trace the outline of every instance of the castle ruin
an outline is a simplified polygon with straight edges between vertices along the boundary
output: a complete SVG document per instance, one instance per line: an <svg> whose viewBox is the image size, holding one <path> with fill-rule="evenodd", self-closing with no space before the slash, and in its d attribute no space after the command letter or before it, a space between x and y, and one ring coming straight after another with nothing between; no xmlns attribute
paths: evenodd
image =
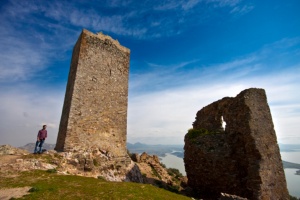
<svg viewBox="0 0 300 200"><path fill-rule="evenodd" d="M203 108L197 113L196 120L193 124L193 129L189 130L185 137L185 152L184 159L188 180L188 185L193 188L196 194L201 197L218 198L222 192L236 195L253 200L257 199L289 199L289 197L283 167L272 119L265 92L263 89L252 88L243 91L234 98L226 97L211 104ZM226 121L226 126L222 126Z"/></svg>
<svg viewBox="0 0 300 200"><path fill-rule="evenodd" d="M72 58L64 102L57 141L55 150L69 152L81 152L84 156L87 151L99 156L92 159L85 156L82 165L85 170L92 170L86 166L96 164L103 165L102 168L119 168L131 162L127 152L126 144L127 124L128 80L129 68L130 50L120 45L118 41L114 40L110 37L102 34L103 33L94 34L86 30L83 30L73 50Z"/></svg>

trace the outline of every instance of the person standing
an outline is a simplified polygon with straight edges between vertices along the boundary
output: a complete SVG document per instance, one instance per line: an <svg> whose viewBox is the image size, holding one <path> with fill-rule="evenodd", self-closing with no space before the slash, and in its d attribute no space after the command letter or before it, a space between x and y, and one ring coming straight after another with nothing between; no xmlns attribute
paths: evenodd
<svg viewBox="0 0 300 200"><path fill-rule="evenodd" d="M34 154L38 153L42 153L42 147L46 138L47 138L47 129L46 131L47 126L45 125L42 126L44 127L40 130L39 131L37 137L36 146L35 144ZM40 148L38 152L38 147Z"/></svg>

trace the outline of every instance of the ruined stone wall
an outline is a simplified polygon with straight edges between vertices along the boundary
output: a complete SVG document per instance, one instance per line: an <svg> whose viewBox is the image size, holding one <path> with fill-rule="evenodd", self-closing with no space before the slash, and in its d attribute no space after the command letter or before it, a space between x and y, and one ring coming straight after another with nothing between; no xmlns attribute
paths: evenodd
<svg viewBox="0 0 300 200"><path fill-rule="evenodd" d="M122 46L116 41L107 36L101 34L94 34L86 30L83 30L73 50L73 54L71 64L63 109L56 146L55 149L61 151L72 151L97 149L108 153L112 159L121 159L127 157L126 142L127 120L128 79L130 50Z"/></svg>
<svg viewBox="0 0 300 200"><path fill-rule="evenodd" d="M194 130L207 129L211 134L200 135L196 137L192 137L188 133L185 137L185 153L184 160L188 179L188 183L196 192L199 196L208 197L217 197L223 192L236 195L250 199L288 199L289 197L280 154L272 119L265 92L263 89L249 89L242 92L234 98L227 97L213 103L203 108L197 113L196 120L193 125ZM222 127L222 116L226 124L225 131Z"/></svg>

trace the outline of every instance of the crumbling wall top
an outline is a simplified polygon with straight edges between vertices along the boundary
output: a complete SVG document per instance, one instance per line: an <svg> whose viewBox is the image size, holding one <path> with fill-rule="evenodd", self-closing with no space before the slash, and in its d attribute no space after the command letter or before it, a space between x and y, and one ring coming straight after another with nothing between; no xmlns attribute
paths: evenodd
<svg viewBox="0 0 300 200"><path fill-rule="evenodd" d="M83 29L82 32L86 34L91 36L95 36L104 41L107 40L111 42L113 44L119 49L124 52L129 53L130 53L130 49L127 48L121 45L120 44L118 40L115 40L111 37L102 33L103 32L100 32L96 34L93 33L85 29Z"/></svg>

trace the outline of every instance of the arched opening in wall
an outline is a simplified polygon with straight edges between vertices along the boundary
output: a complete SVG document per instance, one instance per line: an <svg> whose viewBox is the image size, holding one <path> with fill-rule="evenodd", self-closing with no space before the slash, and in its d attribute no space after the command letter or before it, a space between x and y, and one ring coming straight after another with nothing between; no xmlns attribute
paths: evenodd
<svg viewBox="0 0 300 200"><path fill-rule="evenodd" d="M226 123L222 115L221 117L221 121L223 130L225 131L226 125Z"/></svg>

